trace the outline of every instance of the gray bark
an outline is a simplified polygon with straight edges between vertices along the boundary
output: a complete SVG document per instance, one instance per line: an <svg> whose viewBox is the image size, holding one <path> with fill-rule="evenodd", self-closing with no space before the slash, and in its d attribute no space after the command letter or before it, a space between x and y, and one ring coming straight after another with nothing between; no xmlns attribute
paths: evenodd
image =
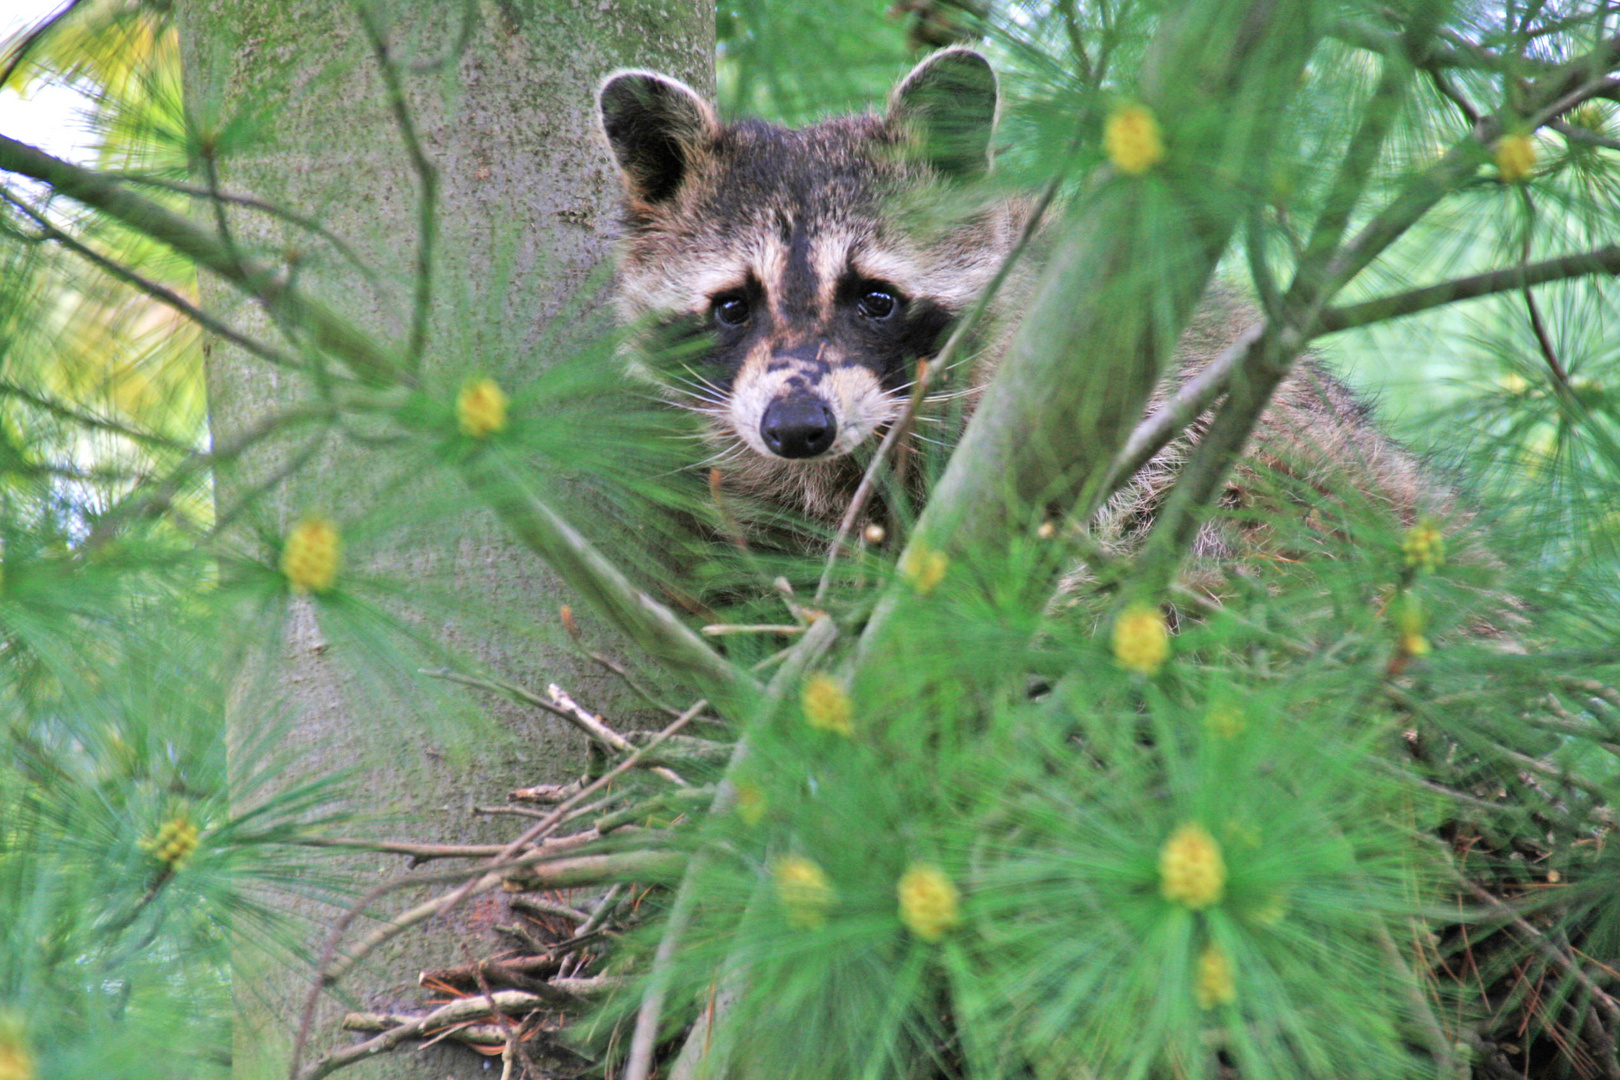
<svg viewBox="0 0 1620 1080"><path fill-rule="evenodd" d="M546 360L534 351L540 330L606 256L618 179L595 136L594 92L604 73L623 65L667 70L703 88L712 85L713 11L689 0L498 0L477 5L477 25L461 58L444 73L403 76L425 153L438 169L440 211L436 291L421 382L452 396L464 375L490 374L508 388L519 386ZM371 52L352 7L301 0L206 0L186 7L182 34L188 111L204 131L246 105L265 109L264 140L223 159L224 186L317 216L380 272L380 289L369 286L318 240L298 238L300 284L326 305L396 347L409 336L418 191ZM357 643L323 636L321 605L295 599L273 657L241 675L228 711L233 753L245 768L248 747L273 722L288 725L281 746L291 764L273 788L339 768L358 769L349 833L451 843L498 843L514 833L509 820L479 821L467 809L516 787L576 776L584 759L583 738L553 720L485 700L499 728L470 739L449 723L402 722L401 711L468 713L474 701L401 671L370 671ZM269 441L216 478L221 513L249 500L229 535L263 558L263 537L282 537L307 509L322 510L342 524L386 514L389 499L443 507L347 549L344 572L429 582L467 605L443 604L408 615L418 630L531 687L556 681L598 709L630 711L622 689L525 625L556 626L558 606L576 598L462 489L453 471L400 483L398 458L352 439L328 438L288 480L256 496L259 486L307 450L299 436ZM305 1062L354 1036L337 1032L337 1018L355 1003L382 1012L419 1008L416 971L487 954L499 945L488 928L501 919L487 896L394 941L322 1001ZM242 933L237 976L236 1075L282 1077L313 967L285 966ZM213 439L222 446L267 415L310 398L310 381L215 341L206 362ZM382 24L396 56L427 61L450 49L459 30L460 5L384 4ZM393 1054L344 1076L485 1077L485 1060L459 1049ZM230 226L237 243L259 254L284 252L295 235L272 218L232 211ZM301 947L316 955L339 909L287 891L273 901L303 919ZM333 856L357 894L404 869L397 856ZM226 288L204 286L205 302L268 335L271 329ZM402 892L378 905L384 916L422 899Z"/></svg>

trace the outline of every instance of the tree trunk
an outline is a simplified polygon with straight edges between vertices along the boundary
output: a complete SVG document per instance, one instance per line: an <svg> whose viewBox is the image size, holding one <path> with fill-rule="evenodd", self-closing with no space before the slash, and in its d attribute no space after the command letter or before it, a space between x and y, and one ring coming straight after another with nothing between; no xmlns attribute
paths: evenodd
<svg viewBox="0 0 1620 1080"><path fill-rule="evenodd" d="M702 87L712 86L713 10L690 0L494 0L478 4L467 48L442 73L401 72L424 157L437 168L440 214L422 385L452 397L464 377L486 373L510 389L530 380L545 358L535 354L539 331L605 257L618 179L595 133L594 89L608 70L627 65L668 70ZM327 246L267 215L232 209L230 233L244 248L293 258L302 287L390 345L410 337L420 188L356 7L298 0L209 0L186 6L182 28L187 105L205 154L217 146L225 187L316 217L379 272L372 287ZM469 739L464 725L401 722L397 710L473 712L474 702L405 669L376 670L359 641L332 636L319 602L294 599L274 658L240 678L227 713L238 774L251 760L246 750L272 723L284 723L292 765L270 784L278 790L343 767L357 769L346 833L452 843L499 843L515 834L509 819L477 820L468 808L523 786L579 774L584 740L552 719L493 704L500 731ZM520 633L524 626L556 626L558 606L573 600L558 580L457 489L454 472L401 485L397 457L342 435L306 447L307 432L267 440L216 477L216 503L233 536L259 557L307 511L321 511L339 524L383 520L390 500L440 500L443 511L347 544L343 574L436 583L445 595L468 600L406 615L416 629L512 680L540 689L555 680L595 708L630 711L622 690L554 642ZM397 939L321 1000L304 1062L353 1036L335 1034L337 1017L352 1004L380 1012L419 1006L416 971L490 954L501 912L484 896ZM236 1076L283 1077L314 967L286 964L242 933L237 972ZM312 381L216 341L207 350L213 443L227 445L263 418L314 397ZM421 65L453 52L462 27L460 5L398 4L372 7L392 56ZM344 1075L483 1077L485 1060L461 1050L392 1054ZM271 902L305 920L298 946L316 959L340 908L288 891ZM322 863L347 878L356 895L404 870L397 856L365 855ZM270 335L264 318L217 284L203 290L208 304ZM251 146L233 146L224 117L262 112ZM419 902L421 894L395 893L373 908L381 916ZM476 617L479 604L500 617Z"/></svg>

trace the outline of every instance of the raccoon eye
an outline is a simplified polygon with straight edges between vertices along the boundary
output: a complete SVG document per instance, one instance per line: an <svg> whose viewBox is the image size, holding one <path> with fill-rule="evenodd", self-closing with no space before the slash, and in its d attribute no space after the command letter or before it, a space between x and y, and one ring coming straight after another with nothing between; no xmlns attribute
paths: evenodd
<svg viewBox="0 0 1620 1080"><path fill-rule="evenodd" d="M874 287L866 290L859 299L858 306L861 314L869 318L878 320L885 319L894 312L898 302L894 293L886 288Z"/></svg>
<svg viewBox="0 0 1620 1080"><path fill-rule="evenodd" d="M719 296L712 301L712 310L717 321L726 327L739 327L747 322L750 312L750 305L746 296L738 293Z"/></svg>

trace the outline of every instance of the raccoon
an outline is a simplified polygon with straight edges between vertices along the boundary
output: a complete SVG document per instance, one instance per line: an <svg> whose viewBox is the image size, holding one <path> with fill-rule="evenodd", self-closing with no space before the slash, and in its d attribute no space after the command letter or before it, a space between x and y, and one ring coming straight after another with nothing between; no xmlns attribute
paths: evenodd
<svg viewBox="0 0 1620 1080"><path fill-rule="evenodd" d="M751 119L724 126L708 103L684 83L652 72L622 71L607 78L599 97L602 126L625 181L624 234L619 251L621 315L661 338L707 335L707 350L676 391L706 418L727 491L767 499L821 521L837 521L861 475L850 454L885 428L904 406L918 359L932 356L950 327L992 279L1020 233L1029 211L1019 200L996 199L962 211L947 198L929 202L928 195L966 189L986 173L998 102L996 78L982 55L961 47L937 52L917 66L892 92L885 115L841 116L795 131ZM1010 322L992 315L989 338Z"/></svg>
<svg viewBox="0 0 1620 1080"><path fill-rule="evenodd" d="M620 71L604 81L598 98L602 128L624 181L624 232L619 249L621 315L652 339L695 338L703 354L671 392L704 417L726 491L765 499L826 524L840 519L862 474L851 453L884 431L907 401L918 359L932 357L955 322L988 285L1025 231L1032 209L1023 198L983 195L999 101L996 75L981 53L959 46L929 55L896 85L882 114L840 116L794 131L753 119L724 125L704 98L678 80L646 71ZM1322 470L1349 463L1406 520L1414 517L1421 487L1415 462L1377 434L1350 392L1308 360L1282 388L1260 427L1246 472L1252 478L1256 460L1285 469L1303 485L1326 491ZM1170 446L1104 509L1098 535L1126 544L1149 522L1189 443ZM1172 386L1221 351L1252 319L1248 306L1217 289L1184 335ZM1026 301L1035 260L1025 260L1000 289L982 324L966 380L970 390L988 380ZM1219 557L1255 541L1214 524L1198 538L1199 554ZM1242 502L1242 470L1227 497Z"/></svg>

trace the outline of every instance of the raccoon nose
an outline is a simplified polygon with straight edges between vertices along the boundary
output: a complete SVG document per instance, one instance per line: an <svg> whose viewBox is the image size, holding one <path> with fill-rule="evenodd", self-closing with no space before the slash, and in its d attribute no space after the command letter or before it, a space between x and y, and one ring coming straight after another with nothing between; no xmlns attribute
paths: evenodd
<svg viewBox="0 0 1620 1080"><path fill-rule="evenodd" d="M814 457L830 447L836 435L836 421L830 409L819 399L806 395L778 399L768 406L763 416L760 429L763 440L772 451L784 458L795 459Z"/></svg>

